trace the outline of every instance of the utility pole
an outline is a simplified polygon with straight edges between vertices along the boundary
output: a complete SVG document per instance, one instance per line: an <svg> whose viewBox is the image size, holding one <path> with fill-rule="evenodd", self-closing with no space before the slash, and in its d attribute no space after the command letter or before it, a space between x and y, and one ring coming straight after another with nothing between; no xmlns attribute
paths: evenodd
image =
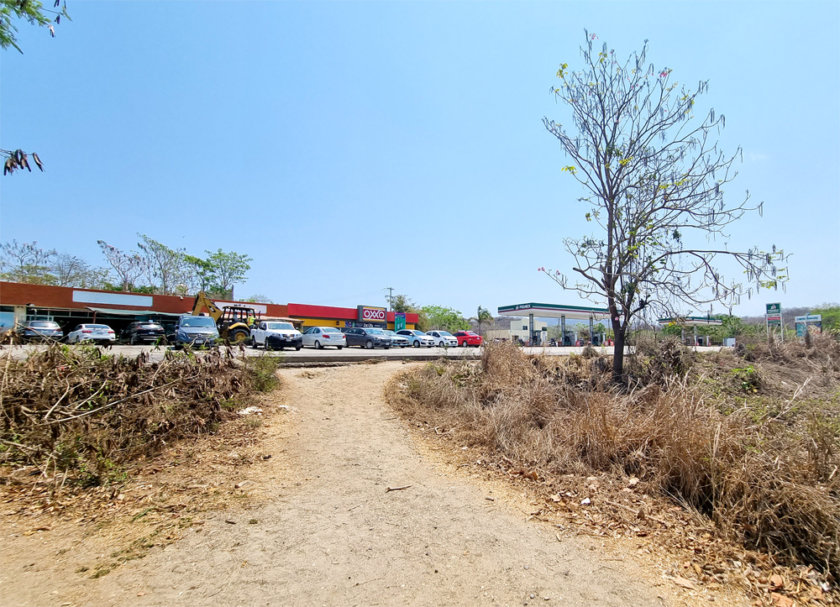
<svg viewBox="0 0 840 607"><path fill-rule="evenodd" d="M392 287L387 287L383 290L387 290L389 294L388 295L388 301L389 311L391 311L393 307L393 295L392 295L394 288Z"/></svg>

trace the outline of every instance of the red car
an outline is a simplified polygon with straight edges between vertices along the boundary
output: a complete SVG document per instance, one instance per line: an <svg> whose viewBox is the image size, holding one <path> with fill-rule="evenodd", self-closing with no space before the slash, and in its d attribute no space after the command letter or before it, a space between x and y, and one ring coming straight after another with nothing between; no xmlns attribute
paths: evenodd
<svg viewBox="0 0 840 607"><path fill-rule="evenodd" d="M459 331L454 334L458 341L458 346L473 346L477 347L481 345L483 341L481 336L471 331Z"/></svg>

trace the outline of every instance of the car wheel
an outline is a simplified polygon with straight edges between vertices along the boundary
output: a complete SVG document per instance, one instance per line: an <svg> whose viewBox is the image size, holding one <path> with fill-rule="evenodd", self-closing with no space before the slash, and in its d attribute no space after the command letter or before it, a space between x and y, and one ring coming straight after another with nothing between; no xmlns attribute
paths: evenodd
<svg viewBox="0 0 840 607"><path fill-rule="evenodd" d="M337 346L337 349L340 350L344 347L342 346Z"/></svg>
<svg viewBox="0 0 840 607"><path fill-rule="evenodd" d="M297 351L301 350L302 345L296 345L295 348L296 352Z"/></svg>
<svg viewBox="0 0 840 607"><path fill-rule="evenodd" d="M316 340L314 344L315 349L322 349L322 345L321 345L320 341Z"/></svg>
<svg viewBox="0 0 840 607"><path fill-rule="evenodd" d="M373 349L374 347L373 341L369 340L365 342L365 348L369 349Z"/></svg>
<svg viewBox="0 0 840 607"><path fill-rule="evenodd" d="M273 350L273 348L270 343L268 339L266 339L264 343L264 348L267 352Z"/></svg>
<svg viewBox="0 0 840 607"><path fill-rule="evenodd" d="M419 340L414 340L413 345L413 347L418 348L419 348L420 345Z"/></svg>

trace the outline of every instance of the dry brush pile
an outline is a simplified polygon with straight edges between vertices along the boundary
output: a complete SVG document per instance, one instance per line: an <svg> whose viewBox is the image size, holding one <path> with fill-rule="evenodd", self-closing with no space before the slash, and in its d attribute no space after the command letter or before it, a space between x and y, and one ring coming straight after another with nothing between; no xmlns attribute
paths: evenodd
<svg viewBox="0 0 840 607"><path fill-rule="evenodd" d="M189 353L168 353L161 362L149 363L145 354L132 358L108 355L98 348L56 345L18 361L8 353L0 359L0 483L50 483L53 487L98 485L121 480L132 460L158 452L166 444L179 438L215 432L222 422L235 416L234 410L245 403L251 390L268 388L274 378L274 365L243 364L228 350L215 350L200 356Z"/></svg>
<svg viewBox="0 0 840 607"><path fill-rule="evenodd" d="M606 474L620 479L637 478L650 493L675 500L712 520L722 534L787 565L811 565L837 581L840 571L840 345L828 337L815 343L752 349L749 362L727 352L700 358L670 342L642 347L629 365L632 386L619 390L610 385L610 360L597 357L529 357L510 344L490 345L479 363L433 363L418 373L401 374L389 390L392 403L407 416L441 428L455 428L460 440L483 449L492 456L535 470L546 480L566 475Z"/></svg>

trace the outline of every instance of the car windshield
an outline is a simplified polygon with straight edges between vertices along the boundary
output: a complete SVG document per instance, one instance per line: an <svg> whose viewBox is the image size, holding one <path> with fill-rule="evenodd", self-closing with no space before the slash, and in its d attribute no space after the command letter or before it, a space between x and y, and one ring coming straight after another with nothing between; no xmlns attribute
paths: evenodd
<svg viewBox="0 0 840 607"><path fill-rule="evenodd" d="M380 335L385 334L383 330L382 329L374 328L370 328L366 330L368 334Z"/></svg>
<svg viewBox="0 0 840 607"><path fill-rule="evenodd" d="M422 331L418 330L414 330L413 333L414 335L419 336L424 336L427 334Z"/></svg>
<svg viewBox="0 0 840 607"><path fill-rule="evenodd" d="M270 322L266 324L268 330L294 330L293 324L286 322Z"/></svg>
<svg viewBox="0 0 840 607"><path fill-rule="evenodd" d="M384 330L384 331L387 335L392 336L397 335L391 330Z"/></svg>
<svg viewBox="0 0 840 607"><path fill-rule="evenodd" d="M29 326L33 328L46 329L58 329L59 325L55 322L49 321L30 321Z"/></svg>
<svg viewBox="0 0 840 607"><path fill-rule="evenodd" d="M155 329L162 329L162 326L156 323L152 323L151 322L147 323L139 323L136 328Z"/></svg>
<svg viewBox="0 0 840 607"><path fill-rule="evenodd" d="M193 316L195 317L183 317L179 323L183 327L214 328L216 327L215 321L209 317Z"/></svg>
<svg viewBox="0 0 840 607"><path fill-rule="evenodd" d="M321 328L321 331L325 333L342 333L337 328L329 327L323 327L325 328Z"/></svg>
<svg viewBox="0 0 840 607"><path fill-rule="evenodd" d="M96 330L110 330L110 327L106 325L98 324L87 324L89 325L84 325L84 327L89 329Z"/></svg>
<svg viewBox="0 0 840 607"><path fill-rule="evenodd" d="M452 334L447 331L438 331L438 333L440 336L447 337L452 337Z"/></svg>

